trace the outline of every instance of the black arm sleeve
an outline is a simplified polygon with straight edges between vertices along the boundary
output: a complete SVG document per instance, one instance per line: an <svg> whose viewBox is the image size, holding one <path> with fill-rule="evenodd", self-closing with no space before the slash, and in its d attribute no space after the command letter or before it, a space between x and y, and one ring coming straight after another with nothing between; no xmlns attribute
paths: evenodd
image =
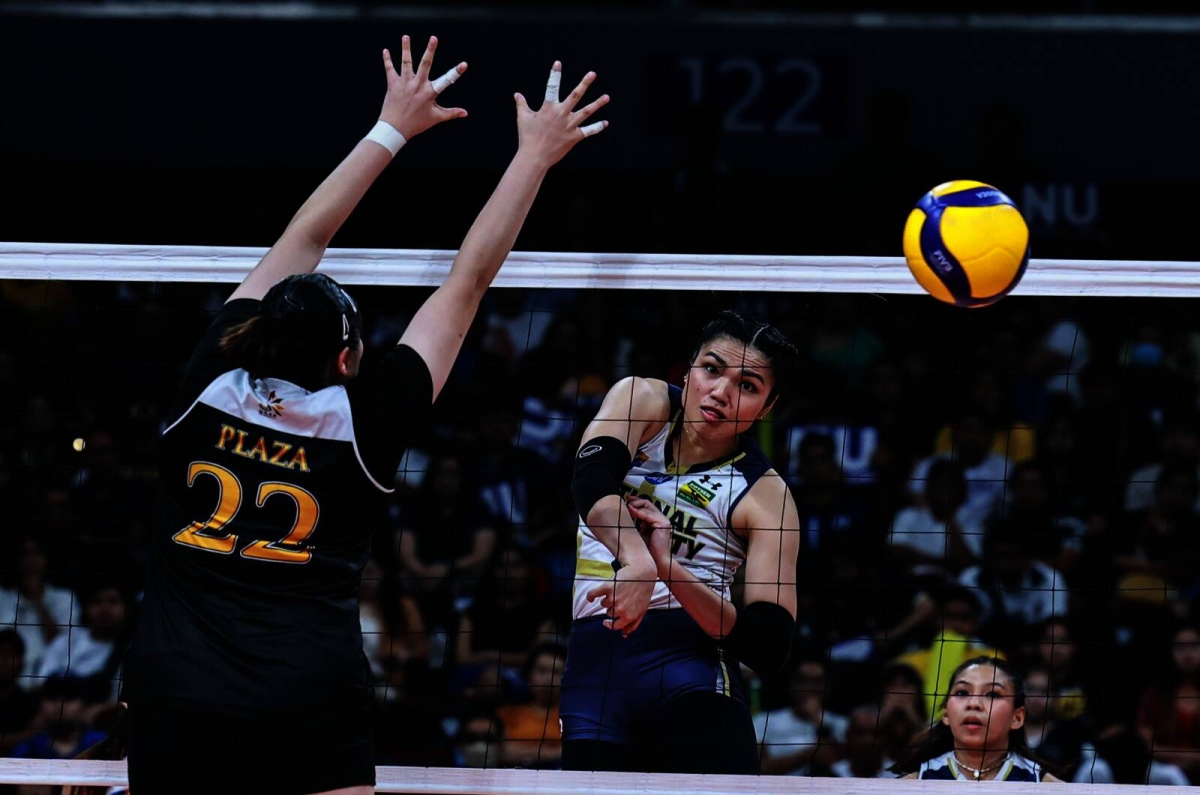
<svg viewBox="0 0 1200 795"><path fill-rule="evenodd" d="M786 609L776 603L757 601L737 610L737 619L732 631L724 637L723 645L738 659L760 675L770 675L782 669L790 653L795 629L795 621Z"/></svg>
<svg viewBox="0 0 1200 795"><path fill-rule="evenodd" d="M602 436L588 441L576 454L574 475L571 490L575 505L581 519L585 521L592 507L602 498L612 494L621 495L621 485L633 461L626 443L614 437Z"/></svg>

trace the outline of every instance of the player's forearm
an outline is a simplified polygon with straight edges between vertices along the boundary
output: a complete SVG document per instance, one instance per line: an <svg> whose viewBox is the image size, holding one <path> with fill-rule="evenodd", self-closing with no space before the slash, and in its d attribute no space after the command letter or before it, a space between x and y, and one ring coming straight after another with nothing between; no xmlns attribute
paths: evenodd
<svg viewBox="0 0 1200 795"><path fill-rule="evenodd" d="M737 620L737 612L735 606L713 590L673 558L657 562L658 577L666 584L672 595L704 631L712 637L719 640L725 637L733 628Z"/></svg>
<svg viewBox="0 0 1200 795"><path fill-rule="evenodd" d="M519 151L510 164L497 187L469 230L455 259L448 280L458 281L480 297L488 287L513 247L548 169L545 165Z"/></svg>
<svg viewBox="0 0 1200 795"><path fill-rule="evenodd" d="M601 542L615 557L622 566L633 566L652 573L655 569L654 561L636 529L632 520L620 496L613 494L602 498L596 502L588 513L585 522L595 538Z"/></svg>
<svg viewBox="0 0 1200 795"><path fill-rule="evenodd" d="M390 163L393 157L387 149L372 141L362 140L310 196L293 217L286 232L302 238L323 250L357 206L369 188Z"/></svg>

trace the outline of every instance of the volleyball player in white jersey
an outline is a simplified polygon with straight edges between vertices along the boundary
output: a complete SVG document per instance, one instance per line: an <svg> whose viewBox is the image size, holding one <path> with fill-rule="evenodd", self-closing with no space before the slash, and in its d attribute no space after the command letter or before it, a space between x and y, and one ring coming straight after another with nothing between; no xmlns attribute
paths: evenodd
<svg viewBox="0 0 1200 795"><path fill-rule="evenodd" d="M561 707L564 769L723 773L758 773L756 740L738 669L739 661L764 675L781 669L789 653L796 611L795 577L799 530L797 511L789 489L747 431L770 409L795 365L796 349L776 328L724 311L703 330L682 388L654 379L628 378L614 385L584 435L577 455L572 491L580 518L572 632L564 675ZM730 601L734 574L746 565L744 605Z"/></svg>

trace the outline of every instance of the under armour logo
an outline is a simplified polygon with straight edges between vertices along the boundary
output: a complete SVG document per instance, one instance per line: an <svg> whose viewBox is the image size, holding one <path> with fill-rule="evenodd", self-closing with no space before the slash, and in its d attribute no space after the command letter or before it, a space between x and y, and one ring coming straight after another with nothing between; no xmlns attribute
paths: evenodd
<svg viewBox="0 0 1200 795"><path fill-rule="evenodd" d="M699 479L699 482L711 488L715 491L721 487L723 484L712 479L710 475L706 474Z"/></svg>

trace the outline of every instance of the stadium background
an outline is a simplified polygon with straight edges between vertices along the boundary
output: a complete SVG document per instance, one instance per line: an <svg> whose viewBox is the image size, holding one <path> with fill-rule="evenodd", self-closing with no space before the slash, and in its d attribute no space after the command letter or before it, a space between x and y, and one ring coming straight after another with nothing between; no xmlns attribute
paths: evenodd
<svg viewBox="0 0 1200 795"><path fill-rule="evenodd" d="M581 147L552 172L516 247L526 251L898 255L903 218L924 190L950 178L982 179L1008 192L1026 212L1035 258L1193 259L1200 19L1143 3L1020 3L951 13L948 3L903 8L784 3L354 4L0 3L0 240L15 241L269 246L309 192L377 118L379 49L440 36L439 62L472 65L447 100L472 116L415 139L374 187L333 246L455 249L514 148L512 91L530 93L561 58L568 81L591 68L614 99L596 145ZM1060 732L1044 750L1075 768L1089 745L1108 760L1118 781L1145 781L1150 747L1200 783L1200 732L1174 709L1196 683L1177 627L1195 619L1200 328L1188 299L1013 298L976 313L936 305L932 299L873 295L493 291L440 407L399 481L407 492L381 529L363 614L380 691L380 763L554 767L554 743L520 742L541 702L526 702L555 680L541 644L563 642L567 632L574 521L564 463L608 384L629 372L677 379L705 316L725 305L762 313L793 335L806 358L802 386L761 433L793 486L804 520L796 672L754 684L761 723L770 713L794 731L779 741L788 752L820 742L820 751L790 768L819 776L880 765L895 755L926 709L920 697L896 697L945 621L1002 650L1025 670L1047 669L1046 708ZM104 732L111 717L125 606L134 610L153 491L154 437L196 335L230 289L226 284L3 282L0 344L0 616L27 641L24 677L2 687L0 751L23 754ZM923 576L892 531L930 500L964 500L979 560L955 560L948 580ZM425 291L359 287L371 348L395 339ZM66 597L67 623L57 633L21 593L44 577ZM941 466L938 496L911 479L915 464L957 446L965 473ZM874 708L875 731L856 733L849 717Z"/></svg>

